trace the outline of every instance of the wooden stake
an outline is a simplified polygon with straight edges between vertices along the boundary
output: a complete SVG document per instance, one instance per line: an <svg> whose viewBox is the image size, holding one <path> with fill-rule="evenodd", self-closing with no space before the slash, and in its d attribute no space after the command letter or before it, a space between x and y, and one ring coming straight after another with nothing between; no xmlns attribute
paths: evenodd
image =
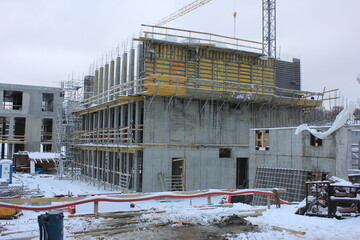
<svg viewBox="0 0 360 240"><path fill-rule="evenodd" d="M297 231L281 227L275 226L271 226L274 230L285 231L295 234L303 235L307 234L305 232Z"/></svg>
<svg viewBox="0 0 360 240"><path fill-rule="evenodd" d="M99 205L98 201L95 201L94 204L94 214L98 214L99 206Z"/></svg>
<svg viewBox="0 0 360 240"><path fill-rule="evenodd" d="M242 210L238 210L238 212L252 212L250 211L257 212L261 212L266 211L266 208L261 208L263 209L256 209Z"/></svg>

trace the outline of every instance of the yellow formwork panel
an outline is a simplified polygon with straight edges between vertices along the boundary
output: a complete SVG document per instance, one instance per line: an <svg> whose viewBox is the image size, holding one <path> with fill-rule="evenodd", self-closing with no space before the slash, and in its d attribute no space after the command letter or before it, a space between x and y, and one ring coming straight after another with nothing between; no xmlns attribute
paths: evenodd
<svg viewBox="0 0 360 240"><path fill-rule="evenodd" d="M146 95L150 95L155 94L161 96L169 96L173 95L178 96L185 95L186 93L186 87L182 86L175 86L167 85L169 86L164 85L148 84L144 86L147 88L147 92L143 94Z"/></svg>

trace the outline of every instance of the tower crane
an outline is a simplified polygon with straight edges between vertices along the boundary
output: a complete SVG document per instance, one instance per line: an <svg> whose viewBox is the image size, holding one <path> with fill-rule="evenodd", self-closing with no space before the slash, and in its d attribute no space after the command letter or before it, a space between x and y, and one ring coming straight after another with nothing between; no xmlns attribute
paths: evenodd
<svg viewBox="0 0 360 240"><path fill-rule="evenodd" d="M155 24L158 26L162 26L192 11L212 1L213 0L197 0L183 7L177 11L160 20L160 21Z"/></svg>
<svg viewBox="0 0 360 240"><path fill-rule="evenodd" d="M268 58L276 58L276 0L262 0L262 34L263 48L262 53ZM213 0L196 0L164 18L157 22L155 26L162 26L190 12L212 1ZM236 12L234 12L234 23L235 25Z"/></svg>

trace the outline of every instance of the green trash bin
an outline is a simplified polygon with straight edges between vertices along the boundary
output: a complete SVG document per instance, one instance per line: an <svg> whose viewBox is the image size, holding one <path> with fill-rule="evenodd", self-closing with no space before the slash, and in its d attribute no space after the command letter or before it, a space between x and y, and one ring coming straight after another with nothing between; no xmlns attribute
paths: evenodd
<svg viewBox="0 0 360 240"><path fill-rule="evenodd" d="M38 220L40 231L40 240L63 240L63 221L64 215L63 217L63 212L57 211L50 211L43 214L42 214L38 216Z"/></svg>

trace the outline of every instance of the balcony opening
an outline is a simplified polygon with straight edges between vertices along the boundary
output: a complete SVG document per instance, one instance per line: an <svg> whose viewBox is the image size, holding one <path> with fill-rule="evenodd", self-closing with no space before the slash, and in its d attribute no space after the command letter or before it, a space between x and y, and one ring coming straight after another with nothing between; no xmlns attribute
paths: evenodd
<svg viewBox="0 0 360 240"><path fill-rule="evenodd" d="M12 110L20 110L22 109L22 105L23 93L20 91L16 91L4 90L3 105L3 109Z"/></svg>

